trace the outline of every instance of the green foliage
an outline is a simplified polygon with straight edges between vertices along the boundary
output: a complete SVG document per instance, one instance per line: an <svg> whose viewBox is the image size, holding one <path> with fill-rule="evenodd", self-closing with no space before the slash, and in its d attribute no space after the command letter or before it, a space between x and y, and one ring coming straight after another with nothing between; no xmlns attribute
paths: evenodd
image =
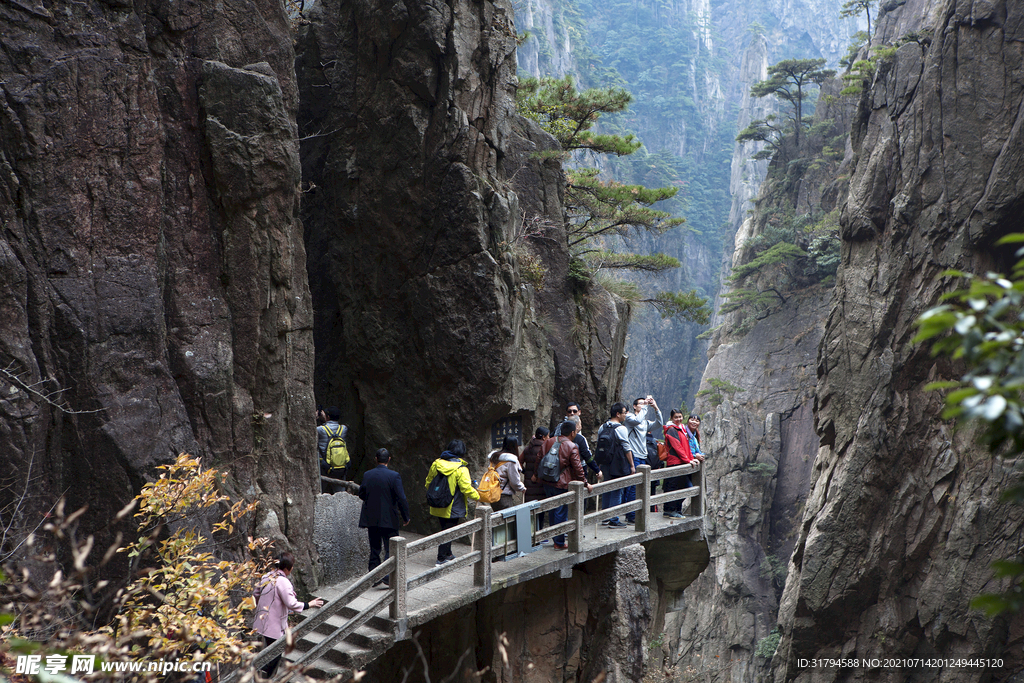
<svg viewBox="0 0 1024 683"><path fill-rule="evenodd" d="M777 472L777 466L767 463L751 463L744 468L749 472L760 477L771 477Z"/></svg>
<svg viewBox="0 0 1024 683"><path fill-rule="evenodd" d="M740 310L753 311L755 314L744 320L743 330L733 330L738 335L744 334L752 328L758 316L756 314L765 312L778 303L784 303L786 299L777 288L771 287L764 290L749 288L741 288L732 290L724 295L728 301L720 307L720 312L724 314Z"/></svg>
<svg viewBox="0 0 1024 683"><path fill-rule="evenodd" d="M836 274L841 258L841 242L837 235L820 234L812 238L807 251L818 277L823 280Z"/></svg>
<svg viewBox="0 0 1024 683"><path fill-rule="evenodd" d="M734 129L718 124L713 135L709 132L710 121L720 118L713 110L713 100L696 97L692 87L721 78L728 68L723 57L710 50L708 44L716 39L714 28L703 18L662 2L635 2L631 0L577 0L588 31L574 47L593 51L590 57L578 60L582 81L590 85L627 85L634 99L627 111L602 117L601 128L609 132L638 132L646 147L631 156L608 158L603 166L620 181L654 187L679 187L679 194L658 207L675 215L684 215L694 241L705 248L713 261L725 248L720 227L727 219L732 200L728 193ZM679 155L670 150L686 149Z"/></svg>
<svg viewBox="0 0 1024 683"><path fill-rule="evenodd" d="M836 274L841 257L838 220L839 212L838 207L813 223L807 215L794 216L791 211L783 209L767 210L765 224L759 235L747 241L744 252L745 261L733 267L731 274L725 280L735 288L724 295L727 301L721 308L722 314L741 310L751 311L755 317L744 322L745 331L751 327L758 316L764 316L775 306L788 300L786 294L796 284L808 284L827 281Z"/></svg>
<svg viewBox="0 0 1024 683"><path fill-rule="evenodd" d="M707 324L710 319L711 311L707 304L707 299L699 295L697 290L693 289L687 292L679 291L665 291L659 292L652 298L641 299L644 302L653 305L659 312L663 318L673 317L703 325Z"/></svg>
<svg viewBox="0 0 1024 683"><path fill-rule="evenodd" d="M779 588L785 579L787 570L786 561L771 553L765 555L761 562L760 571L760 577L769 579Z"/></svg>
<svg viewBox="0 0 1024 683"><path fill-rule="evenodd" d="M840 59L839 63L843 68L848 69L853 65L859 52L869 41L869 36L867 32L863 31L859 31L851 36L853 42L847 47L847 53L844 57Z"/></svg>
<svg viewBox="0 0 1024 683"><path fill-rule="evenodd" d="M627 280L605 274L600 274L597 279L602 288L631 303L639 303L643 296L637 283Z"/></svg>
<svg viewBox="0 0 1024 683"><path fill-rule="evenodd" d="M842 95L858 96L870 85L879 66L883 63L893 58L896 52L896 46L882 46L872 47L872 56L864 60L858 60L853 63L849 72L841 77L847 85L841 92Z"/></svg>
<svg viewBox="0 0 1024 683"><path fill-rule="evenodd" d="M866 13L868 29L868 36L870 39L871 25L871 7L875 4L875 0L847 0L842 7L840 11L840 16L844 18L859 16L862 12Z"/></svg>
<svg viewBox="0 0 1024 683"><path fill-rule="evenodd" d="M768 78L755 84L751 89L751 95L760 98L772 95L789 104L793 110L791 120L797 145L799 145L801 131L807 124L803 114L804 102L821 83L835 75L835 71L822 68L827 60L821 58L817 59L785 59L768 68Z"/></svg>
<svg viewBox="0 0 1024 683"><path fill-rule="evenodd" d="M584 149L599 153L622 155L631 154L641 148L641 143L631 134L623 135L595 134L592 129L602 115L624 111L632 100L632 96L622 88L612 87L579 91L572 76L568 75L560 79L551 77L522 79L517 90L517 108L521 114L537 122L558 141L565 152Z"/></svg>
<svg viewBox="0 0 1024 683"><path fill-rule="evenodd" d="M744 264L734 267L731 274L725 281L732 283L737 283L741 282L752 274L766 270L773 266L785 266L795 259L806 257L807 253L795 245L780 241L758 255L752 260Z"/></svg>
<svg viewBox="0 0 1024 683"><path fill-rule="evenodd" d="M1015 263L1011 280L993 272L982 276L948 270L944 276L963 278L969 286L945 295L942 304L927 311L915 322L919 330L914 342L930 342L932 354L962 360L968 370L958 381L934 382L926 388L946 391L943 418L980 422L983 426L982 442L994 453L1013 458L1024 452L1024 292L1024 258ZM1018 611L1024 608L1024 556L997 561L993 566L997 577L1010 579L1013 586L1002 594L978 596L971 605L994 615L1007 611ZM1019 484L1003 493L1003 500L1019 504L1024 501L1024 485ZM998 241L997 245L1024 243L1024 234L1011 234ZM1018 257L1024 256L1022 249L1017 252Z"/></svg>
<svg viewBox="0 0 1024 683"><path fill-rule="evenodd" d="M615 252L611 251L601 250L589 253L585 256L596 268L611 269L621 269L656 273L680 267L679 259L660 253L647 255Z"/></svg>
<svg viewBox="0 0 1024 683"><path fill-rule="evenodd" d="M743 390L739 387L726 380L718 378L708 378L707 383L711 385L711 388L701 390L697 392L696 397L707 397L708 401L714 406L720 405L724 400L724 395L727 394L731 397L734 394Z"/></svg>
<svg viewBox="0 0 1024 683"><path fill-rule="evenodd" d="M722 328L722 324L704 331L696 336L696 339L701 340L707 340L711 339L718 330Z"/></svg>
<svg viewBox="0 0 1024 683"><path fill-rule="evenodd" d="M569 262L568 273L567 273L569 281L573 284L574 288L581 289L585 289L594 278L594 272L585 260L579 257L571 257Z"/></svg>
<svg viewBox="0 0 1024 683"><path fill-rule="evenodd" d="M730 396L743 390L729 381L718 378L708 378L708 383L717 390L730 394Z"/></svg>
<svg viewBox="0 0 1024 683"><path fill-rule="evenodd" d="M785 125L777 123L778 119L776 115L772 114L763 119L754 120L736 136L736 142L764 142L767 147L754 154L751 158L755 160L769 159L777 152L786 133L787 129Z"/></svg>
<svg viewBox="0 0 1024 683"><path fill-rule="evenodd" d="M572 254L569 276L574 283L583 287L602 269L657 273L679 267L679 260L661 253L641 254L614 251L604 247L604 237L614 236L624 238L661 234L684 223L684 219L651 207L656 203L670 199L678 193L679 187L652 187L601 179L599 170L592 168L568 169L564 202L567 218L567 242ZM578 91L571 75L563 78L523 79L517 97L517 104L522 114L536 121L557 139L565 152L581 150L620 156L633 155L641 146L633 135L597 134L591 131L602 115L623 112L628 106L632 97L624 90L616 87ZM711 314L705 300L693 292L662 292L638 300L654 306L663 316L706 323Z"/></svg>
<svg viewBox="0 0 1024 683"><path fill-rule="evenodd" d="M538 290L542 289L547 271L540 260L534 255L525 249L518 249L516 254L520 267L520 271L524 280Z"/></svg>
<svg viewBox="0 0 1024 683"><path fill-rule="evenodd" d="M759 640L755 651L755 655L766 659L772 659L781 639L781 634L776 626L769 635Z"/></svg>
<svg viewBox="0 0 1024 683"><path fill-rule="evenodd" d="M674 217L669 213L651 208L653 204L676 195L677 188L649 188L638 185L626 185L613 180L607 181L601 180L597 168L569 169L564 204L569 220L567 236L570 249L583 245L592 244L594 238L613 233L622 237L637 236L647 233L659 235L685 222L682 218Z"/></svg>
<svg viewBox="0 0 1024 683"><path fill-rule="evenodd" d="M932 355L941 355L963 360L970 368L959 382L932 386L941 389L958 388L946 396L946 408L942 418L975 419L986 423L984 442L994 451L1008 445L1015 454L1024 451L1024 402L1020 391L1024 386L1024 322L1021 317L1024 300L1024 259L1015 265L1012 281L994 272L981 276L949 270L944 275L964 278L970 286L946 295L943 299L948 302L927 311L917 321L919 332L914 341L932 341ZM1005 238L998 243L1003 244L1012 241Z"/></svg>

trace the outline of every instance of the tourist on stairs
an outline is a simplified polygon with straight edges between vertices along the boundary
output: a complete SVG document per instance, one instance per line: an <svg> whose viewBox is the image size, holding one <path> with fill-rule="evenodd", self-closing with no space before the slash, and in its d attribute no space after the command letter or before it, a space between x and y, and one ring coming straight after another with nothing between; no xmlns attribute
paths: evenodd
<svg viewBox="0 0 1024 683"><path fill-rule="evenodd" d="M670 423L664 427L665 439L668 446L668 454L665 466L671 467L688 464L696 460L702 463L704 456L695 457L692 453L682 411L673 409L670 414ZM676 476L666 480L664 487L666 493L680 490L691 487L692 483L689 475ZM682 501L677 500L665 504L663 516L671 518L682 518Z"/></svg>
<svg viewBox="0 0 1024 683"><path fill-rule="evenodd" d="M571 481L583 481L588 492L592 491L592 485L587 481L577 446L574 442L576 434L576 422L566 421L561 426L561 436L548 439L544 444L543 450L545 454L557 448L558 466L557 480L553 482L545 478L544 470L541 466L539 476L544 486L546 497L561 495L567 491ZM568 505L562 505L551 511L551 522L553 526L568 520ZM554 536L554 550L566 550L565 534Z"/></svg>
<svg viewBox="0 0 1024 683"><path fill-rule="evenodd" d="M636 473L628 436L628 431L623 423L628 409L625 404L618 402L610 407L610 419L599 429L595 455L595 459L600 466L605 482ZM616 489L602 495L602 510L610 509L623 503L624 489ZM613 516L600 523L612 528L628 528L627 524L619 520L618 516Z"/></svg>
<svg viewBox="0 0 1024 683"><path fill-rule="evenodd" d="M301 612L309 607L320 608L325 602L319 598L304 603L297 600L295 591L289 579L294 565L294 556L289 552L282 552L277 559L275 568L261 578L253 593L256 606L253 628L264 637L265 645L269 646L283 636L288 627L287 619L289 612ZM261 667L262 674L269 678L273 676L281 659L280 655Z"/></svg>
<svg viewBox="0 0 1024 683"><path fill-rule="evenodd" d="M503 510L513 506L515 497L518 493L527 491L527 487L523 481L523 471L519 459L519 443L516 437L505 437L501 449L490 456L490 465L496 468L501 486L501 498L491 506L496 511Z"/></svg>
<svg viewBox="0 0 1024 683"><path fill-rule="evenodd" d="M628 438L633 457L633 462L635 467L648 464L646 437L651 427L656 424L664 424L663 417L653 396L650 395L633 400L633 413L625 416L623 423L628 430ZM636 500L636 485L625 488L623 502L628 503ZM626 522L631 525L635 522L635 512L630 512L626 514Z"/></svg>
<svg viewBox="0 0 1024 683"><path fill-rule="evenodd" d="M537 476L537 465L544 454L543 445L549 434L549 430L544 427L538 427L534 436L526 446L520 456L520 461L522 468L523 479L527 486L524 497L526 503L545 499L543 484ZM536 516L536 530L540 531L544 526L545 512L538 512ZM546 545L552 543L548 538L539 543Z"/></svg>
<svg viewBox="0 0 1024 683"><path fill-rule="evenodd" d="M467 498L479 501L479 494L475 489L469 473L468 464L465 459L466 447L463 441L455 439L450 442L440 457L433 462L426 478L426 485L431 515L438 518L442 531L455 527L463 521L467 513ZM444 506L436 506L431 501L432 489L436 479L446 482L447 493L445 497L448 503ZM451 542L438 544L437 567L456 558L451 550Z"/></svg>
<svg viewBox="0 0 1024 683"><path fill-rule="evenodd" d="M400 474L389 469L391 457L388 449L380 448L375 455L377 466L365 473L358 495L363 500L358 526L367 529L370 550L368 568L371 571L381 564L380 552L382 545L385 562L390 556L390 539L398 534L399 524L408 525L410 521L410 513ZM389 574L374 582L374 586L389 585Z"/></svg>

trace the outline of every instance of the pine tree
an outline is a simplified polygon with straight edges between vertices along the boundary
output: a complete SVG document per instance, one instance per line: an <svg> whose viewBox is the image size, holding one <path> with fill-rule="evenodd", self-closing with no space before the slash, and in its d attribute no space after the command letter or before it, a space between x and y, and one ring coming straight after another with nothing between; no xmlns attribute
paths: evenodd
<svg viewBox="0 0 1024 683"><path fill-rule="evenodd" d="M751 95L760 98L773 95L793 106L793 120L796 143L799 146L801 130L805 125L803 113L803 102L811 95L810 90L835 75L835 71L823 69L826 59L790 59L779 62L768 68L768 78L755 84L751 89Z"/></svg>
<svg viewBox="0 0 1024 683"><path fill-rule="evenodd" d="M588 281L600 270L626 270L636 272L660 272L681 266L677 259L658 253L646 255L608 251L601 238L615 234L623 238L647 234L659 235L684 223L684 219L653 208L653 204L674 197L679 189L670 187L654 188L602 180L597 168L568 168L564 204L567 216L567 241L572 257L570 277ZM597 134L592 129L602 115L625 111L633 97L621 88L598 88L578 91L572 76L561 78L529 78L522 80L516 97L520 113L538 123L558 140L562 151L554 155L564 159L578 151L625 156L638 151L643 144L632 135ZM692 290L688 292L662 292L652 297L636 296L635 300L653 305L666 317L677 317L705 324L711 315L706 300Z"/></svg>
<svg viewBox="0 0 1024 683"><path fill-rule="evenodd" d="M846 18L858 16L862 12L866 12L867 24L868 28L867 31L868 39L870 39L871 31L871 8L876 0L848 0L842 7L840 13L841 17Z"/></svg>

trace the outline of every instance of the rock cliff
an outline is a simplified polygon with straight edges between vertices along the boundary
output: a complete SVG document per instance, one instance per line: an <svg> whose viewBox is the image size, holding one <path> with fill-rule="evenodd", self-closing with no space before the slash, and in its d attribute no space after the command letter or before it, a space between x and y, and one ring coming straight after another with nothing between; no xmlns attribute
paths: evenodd
<svg viewBox="0 0 1024 683"><path fill-rule="evenodd" d="M316 324L316 393L319 403L338 405L352 428L358 468L379 446L392 449L414 501L423 497L422 476L448 439L462 438L470 447L475 469L481 467L498 421L512 415L528 436L571 396L593 410L617 392L622 376L626 305L609 297L572 295L561 205L562 177L557 163L535 160L531 153L555 144L552 137L515 115L515 30L508 2L343 2L318 1L299 37L297 67L303 103L300 121L304 181L308 184L303 211Z"/></svg>
<svg viewBox="0 0 1024 683"><path fill-rule="evenodd" d="M0 507L15 518L15 529L33 528L59 495L66 495L71 509L90 504L82 529L108 543L112 517L163 464L184 450L230 472L225 486L236 493L263 497L263 532L295 549L301 568L316 564L311 541L314 470L308 454L312 448L312 312L298 212L299 169L295 118L297 95L288 20L280 3L268 0L209 3L105 0L78 2L8 2L0 5L0 128L0 223L0 286L1 450L5 462Z"/></svg>
<svg viewBox="0 0 1024 683"><path fill-rule="evenodd" d="M738 389L715 406L700 398L697 407L706 416L702 425L703 446L709 455L706 463L707 503L706 529L711 556L709 568L682 595L683 610L666 617L667 663L709 682L759 680L767 661L755 655L759 641L770 634L775 625L787 558L791 553L816 451L813 411L816 348L822 335L830 290L818 287L794 296L775 313L757 322L744 337L713 346L715 352L705 371L704 382L712 378L730 383Z"/></svg>
<svg viewBox="0 0 1024 683"><path fill-rule="evenodd" d="M779 614L783 638L773 662L775 681L1000 681L1021 670L1021 617L989 619L967 605L974 595L1000 588L987 565L1017 552L1024 516L1019 508L998 503L998 492L1014 479L1009 465L990 457L973 441L971 433L939 419L941 396L922 390L927 381L958 376L957 368L931 358L928 349L912 344L913 321L951 285L939 276L945 269L1006 270L1013 252L991 246L1002 233L1020 230L1019 213L1024 201L1021 111L1024 101L1023 7L1017 2L914 1L885 3L874 42L890 44L914 30L920 38L903 42L891 59L882 61L863 99L853 135L853 171L841 218L842 261L819 355L815 421L821 443ZM895 656L1003 658L1004 668L906 668L809 669L799 660L826 657L884 658Z"/></svg>

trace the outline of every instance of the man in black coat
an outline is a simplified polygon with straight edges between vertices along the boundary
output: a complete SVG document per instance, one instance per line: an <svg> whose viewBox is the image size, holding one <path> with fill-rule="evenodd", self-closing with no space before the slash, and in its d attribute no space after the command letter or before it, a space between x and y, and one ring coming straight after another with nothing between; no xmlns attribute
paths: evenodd
<svg viewBox="0 0 1024 683"><path fill-rule="evenodd" d="M365 473L358 495L363 501L358 527L367 529L370 548L369 571L381 564L380 551L383 544L385 562L389 558L390 552L389 538L397 536L400 518L405 526L410 522L409 508L399 473L390 470L388 466L391 457L388 450L381 448L376 453L377 467ZM390 584L386 576L373 585Z"/></svg>

